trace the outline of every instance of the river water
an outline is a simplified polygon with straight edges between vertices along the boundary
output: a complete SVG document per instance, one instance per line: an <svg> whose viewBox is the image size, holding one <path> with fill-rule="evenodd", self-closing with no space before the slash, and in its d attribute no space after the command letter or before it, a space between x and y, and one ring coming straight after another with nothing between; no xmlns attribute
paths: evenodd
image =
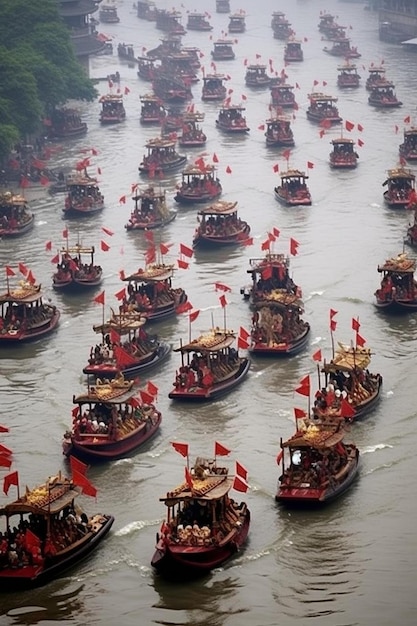
<svg viewBox="0 0 417 626"><path fill-rule="evenodd" d="M214 284L217 280L233 288L227 296L227 326L237 329L250 326L250 313L239 292L247 280L248 259L262 255L260 245L274 225L282 232L273 250L288 253L291 236L299 242L299 254L291 259L291 275L303 290L307 318L312 328L311 344L305 352L288 361L254 360L247 381L225 399L206 406L175 404L167 398L179 363L174 353L150 378L159 387L158 406L164 415L160 434L144 451L108 466L93 467L88 474L98 489L97 502L83 497L86 508L115 514L113 532L94 556L68 575L35 592L0 596L0 624L154 624L220 626L319 624L323 626L408 626L415 623L416 500L414 462L417 443L414 385L417 326L415 316L391 317L377 313L372 296L379 284L378 263L400 252L410 214L385 208L381 198L387 169L396 166L405 117L414 114L417 74L414 54L378 40L377 14L364 10L364 5L326 0L263 1L258 6L248 0L232 1L232 8L247 10L247 31L238 37L235 60L216 67L232 77L229 86L237 103L245 93L250 135L241 138L221 135L215 128L217 104L201 103L201 83L193 87L196 109L204 112L208 160L216 152L224 199L238 201L241 217L250 223L255 246L229 251L196 254L187 271L177 271L174 284L185 288L194 307L202 310L192 329L195 334L224 321ZM90 296L70 297L52 292L50 259L63 242L62 196L44 195L32 202L36 217L35 231L20 240L0 242L0 266L25 262L63 313L58 331L47 339L15 350L1 350L1 420L11 430L1 440L14 451L13 469L18 469L21 485L33 486L66 466L61 453L61 436L71 423L72 396L83 389L85 381L81 372L96 338L91 326L101 320L101 309ZM352 339L351 318L359 316L362 333L374 353L371 369L384 375L383 400L367 420L352 427L351 435L361 450L361 476L348 495L324 510L289 512L278 508L274 501L278 470L275 461L280 437L288 437L294 431L293 406L303 407L304 399L293 392L300 379L309 373L317 380L312 355L319 347L329 359L331 350L328 309L338 310L336 340L348 342ZM232 449L231 462L236 458L249 469L250 491L244 496L253 515L248 545L233 561L204 579L184 585L168 583L155 576L150 566L156 533L165 512L158 498L183 479L183 461L169 443L173 440L189 442L192 457L212 453L215 439ZM158 131L139 126L140 95L149 92L149 84L137 79L136 70L115 55L91 59L91 77L103 77L118 70L130 92L125 99L127 121L113 128L100 127L98 102L81 107L89 129L86 137L63 144L51 166L70 168L92 147L98 151L89 172L101 167L100 185L106 200L105 212L93 220L68 222L70 238L98 247L103 238L111 250L96 253L105 275L106 313L118 304L113 294L120 290L119 270L132 271L143 265L144 239L141 234L127 234L124 228L132 207L129 195L146 142ZM313 198L312 208L283 209L274 199L273 190L279 178L272 165L286 166L280 151L268 151L259 127L268 116L269 91L250 92L244 85L244 59L254 63L258 54L282 71L284 43L273 38L270 22L274 10L284 10L304 48L304 62L286 67L290 84L299 84L293 129L296 145L291 152L290 165L304 169L312 161L309 183ZM329 166L330 140L341 133L333 128L320 140L318 127L306 120L307 95L316 79L324 92L339 96L340 116L364 128L346 135L364 142L357 171L332 171ZM336 84L338 59L327 55L317 27L320 10L336 13L363 57L357 61L363 79L360 89L339 92ZM162 34L153 24L139 20L130 2L117 1L120 24L99 26L115 42L133 43L136 55L157 45ZM383 61L404 105L401 109L381 112L369 107L364 84L369 64ZM175 262L180 241L190 246L196 223L196 209L180 207L177 218L159 235L163 243L175 243L168 261ZM161 337L176 346L188 336L187 320L182 317L154 327ZM206 72L210 70L211 35L190 31L183 43L201 48ZM213 40L227 29L228 16L216 14L211 0ZM161 182L171 204L179 174ZM203 0L184 0L182 11L191 10L207 10ZM53 241L53 254L44 251L47 240ZM100 231L102 226L115 231L111 238ZM98 83L101 94L107 92L107 82ZM118 203L122 194L128 197L125 205Z"/></svg>

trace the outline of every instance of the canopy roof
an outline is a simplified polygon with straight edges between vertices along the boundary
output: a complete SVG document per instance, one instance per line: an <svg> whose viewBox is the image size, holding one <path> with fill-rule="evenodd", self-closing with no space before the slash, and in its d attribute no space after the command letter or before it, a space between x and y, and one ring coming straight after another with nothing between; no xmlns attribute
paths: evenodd
<svg viewBox="0 0 417 626"><path fill-rule="evenodd" d="M0 303L12 302L21 303L31 303L35 302L41 298L41 285L32 285L27 282L23 280L19 282L19 287L10 290L10 291L0 295Z"/></svg>
<svg viewBox="0 0 417 626"><path fill-rule="evenodd" d="M195 176L204 176L209 173L213 173L216 169L213 165L209 164L205 164L203 169L198 166L194 164L190 164L192 165L188 165L183 171L182 173L185 177L190 175Z"/></svg>
<svg viewBox="0 0 417 626"><path fill-rule="evenodd" d="M313 92L308 95L308 96L311 101L320 102L335 102L339 99L337 97L326 95L322 93L317 92Z"/></svg>
<svg viewBox="0 0 417 626"><path fill-rule="evenodd" d="M181 346L173 350L177 352L213 352L220 351L231 346L235 339L235 333L232 331L222 331L216 327L206 334L204 334L193 340L189 343Z"/></svg>
<svg viewBox="0 0 417 626"><path fill-rule="evenodd" d="M342 137L339 138L331 140L331 142L330 143L334 145L343 144L349 144L353 145L355 143L354 140L348 138Z"/></svg>
<svg viewBox="0 0 417 626"><path fill-rule="evenodd" d="M0 509L0 515L5 515L9 516L13 514L24 513L32 513L45 516L58 513L63 509L71 504L81 491L79 487L73 485L69 479L61 477L60 472L56 477L50 477L44 484L30 490L27 487L25 495L13 502L6 505Z"/></svg>
<svg viewBox="0 0 417 626"><path fill-rule="evenodd" d="M88 247L84 247L80 245L82 244L76 244L75 246L65 247L63 246L61 250L61 254L72 254L76 255L81 254L92 254L96 251L95 250L94 246Z"/></svg>
<svg viewBox="0 0 417 626"><path fill-rule="evenodd" d="M233 478L226 475L209 475L202 479L192 478L193 487L192 490L186 482L176 487L172 492L168 492L166 496L159 498L168 506L172 506L178 501L198 498L201 501L215 501L224 498L233 485Z"/></svg>
<svg viewBox="0 0 417 626"><path fill-rule="evenodd" d="M140 329L146 322L148 320L139 313L129 313L115 316L103 324L95 325L93 326L93 330L97 333L105 334L113 330L114 330L120 334L125 334Z"/></svg>
<svg viewBox="0 0 417 626"><path fill-rule="evenodd" d="M403 167L396 167L387 171L388 176L387 180L383 184L383 186L388 183L389 180L396 179L404 179L415 180L415 176L411 170Z"/></svg>
<svg viewBox="0 0 417 626"><path fill-rule="evenodd" d="M328 372L333 372L338 370L351 371L355 369L366 369L370 363L371 359L371 351L369 348L348 346L339 342L338 344L339 348L336 350L334 358L328 363L325 362L323 366L323 371Z"/></svg>
<svg viewBox="0 0 417 626"><path fill-rule="evenodd" d="M100 377L96 379L96 384L89 387L87 392L73 397L73 403L91 402L112 403L117 404L125 402L129 399L137 394L137 389L134 387L135 381L126 381L121 373L117 377L110 381L106 379L101 381Z"/></svg>
<svg viewBox="0 0 417 626"><path fill-rule="evenodd" d="M282 443L282 447L293 448L306 448L327 449L332 448L345 438L343 429L336 430L334 426L328 429L324 426L309 423L306 430L299 430L288 440Z"/></svg>
<svg viewBox="0 0 417 626"><path fill-rule="evenodd" d="M287 270L289 266L289 257L281 253L267 253L264 258L254 258L249 261L251 268L246 271L249 273L258 272L262 272L266 267L271 266L277 266L275 267L284 266Z"/></svg>
<svg viewBox="0 0 417 626"><path fill-rule="evenodd" d="M203 215L230 215L237 212L236 205L237 207L237 202L220 201L220 200L203 209L198 212L198 214Z"/></svg>
<svg viewBox="0 0 417 626"><path fill-rule="evenodd" d="M416 269L416 263L415 259L408 258L406 253L400 253L397 257L386 260L384 264L378 267L378 272L405 273L413 273Z"/></svg>
<svg viewBox="0 0 417 626"><path fill-rule="evenodd" d="M122 280L126 281L147 282L152 282L163 281L168 279L172 277L174 273L174 265L158 264L150 264L145 269L139 268L136 273L133 273Z"/></svg>
<svg viewBox="0 0 417 626"><path fill-rule="evenodd" d="M99 101L100 102L122 102L123 100L123 95L121 94L106 94L102 95Z"/></svg>
<svg viewBox="0 0 417 626"><path fill-rule="evenodd" d="M214 42L214 46L229 45L233 45L234 43L234 41L229 39L218 39L218 40Z"/></svg>
<svg viewBox="0 0 417 626"><path fill-rule="evenodd" d="M159 137L148 140L145 144L146 148L168 148L175 147L175 141Z"/></svg>
<svg viewBox="0 0 417 626"><path fill-rule="evenodd" d="M288 169L287 171L280 174L281 179L292 178L301 178L305 179L309 178L309 176L305 174L305 172L295 169Z"/></svg>
<svg viewBox="0 0 417 626"><path fill-rule="evenodd" d="M15 194L10 191L0 193L0 205L17 205L26 206L28 203L26 199L21 195Z"/></svg>

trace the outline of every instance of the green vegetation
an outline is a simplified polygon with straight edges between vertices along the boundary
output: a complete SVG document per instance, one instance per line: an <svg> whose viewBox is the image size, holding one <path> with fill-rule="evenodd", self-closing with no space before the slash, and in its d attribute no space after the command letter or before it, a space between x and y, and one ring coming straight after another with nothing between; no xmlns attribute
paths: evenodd
<svg viewBox="0 0 417 626"><path fill-rule="evenodd" d="M43 116L49 115L52 109L70 99L92 101L97 95L92 82L86 75L73 53L68 30L60 18L57 0L0 0L0 160L8 155L13 145L22 137L36 133L41 129Z"/></svg>

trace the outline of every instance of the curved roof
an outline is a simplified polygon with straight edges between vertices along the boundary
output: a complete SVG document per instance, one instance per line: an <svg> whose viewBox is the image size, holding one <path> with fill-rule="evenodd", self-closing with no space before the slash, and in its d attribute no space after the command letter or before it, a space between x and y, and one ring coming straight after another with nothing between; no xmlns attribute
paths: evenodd
<svg viewBox="0 0 417 626"><path fill-rule="evenodd" d="M181 346L173 350L177 352L192 352L196 351L203 352L214 352L222 350L231 346L235 339L235 333L232 331L221 331L217 328L206 334L200 336L189 343Z"/></svg>
<svg viewBox="0 0 417 626"><path fill-rule="evenodd" d="M139 268L137 272L132 274L128 276L123 279L125 281L150 282L154 282L166 280L172 277L174 272L174 265L156 264L154 265L148 265L145 269Z"/></svg>
<svg viewBox="0 0 417 626"><path fill-rule="evenodd" d="M51 477L44 484L30 490L26 488L26 494L15 501L5 505L0 511L0 515L9 515L20 513L32 513L47 516L56 514L71 504L74 499L81 493L81 488L72 484L70 480L61 476L60 471L57 476Z"/></svg>
<svg viewBox="0 0 417 626"><path fill-rule="evenodd" d="M305 172L295 169L288 169L287 171L280 174L281 179L290 178L302 178L306 179L310 177L309 176L305 174Z"/></svg>
<svg viewBox="0 0 417 626"><path fill-rule="evenodd" d="M323 371L331 372L336 370L351 371L355 369L366 369L370 363L371 359L371 351L369 348L348 346L339 342L338 345L339 346L335 353L334 358L328 363L324 363L323 367Z"/></svg>
<svg viewBox="0 0 417 626"><path fill-rule="evenodd" d="M416 269L416 263L415 259L408 258L406 253L401 253L395 258L387 259L383 265L378 266L378 272L404 273L413 273Z"/></svg>
<svg viewBox="0 0 417 626"><path fill-rule="evenodd" d="M234 213L237 211L236 207L238 202L234 202L222 201L220 200L203 209L198 212L201 215L229 215Z"/></svg>
<svg viewBox="0 0 417 626"><path fill-rule="evenodd" d="M0 303L15 302L24 304L25 303L29 304L35 302L41 298L41 285L32 285L23 280L19 282L19 287L10 290L4 294L0 295Z"/></svg>
<svg viewBox="0 0 417 626"><path fill-rule="evenodd" d="M334 426L328 429L324 427L315 424L309 423L306 430L299 430L288 440L282 443L282 447L304 447L320 449L328 449L333 447L343 440L345 434L343 430L344 429L338 430Z"/></svg>

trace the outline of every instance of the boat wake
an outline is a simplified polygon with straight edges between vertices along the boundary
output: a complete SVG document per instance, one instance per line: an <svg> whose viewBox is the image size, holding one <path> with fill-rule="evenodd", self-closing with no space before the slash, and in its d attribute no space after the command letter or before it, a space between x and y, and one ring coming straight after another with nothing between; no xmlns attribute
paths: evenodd
<svg viewBox="0 0 417 626"><path fill-rule="evenodd" d="M388 444L377 444L374 446L368 446L362 449L361 447L361 454L364 454L376 452L376 451L388 448L392 448L395 446Z"/></svg>
<svg viewBox="0 0 417 626"><path fill-rule="evenodd" d="M114 535L119 537L133 534L145 528L152 526L158 526L163 522L162 518L157 520L140 520L132 522L128 524L114 533Z"/></svg>

